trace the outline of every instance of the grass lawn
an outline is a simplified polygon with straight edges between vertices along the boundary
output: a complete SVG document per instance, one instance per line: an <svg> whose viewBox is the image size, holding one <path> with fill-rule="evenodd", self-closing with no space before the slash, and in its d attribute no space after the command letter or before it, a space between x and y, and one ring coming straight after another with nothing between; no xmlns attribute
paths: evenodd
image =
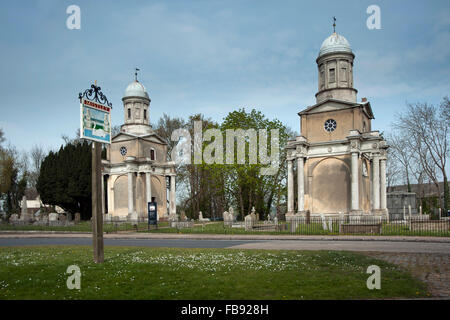
<svg viewBox="0 0 450 320"><path fill-rule="evenodd" d="M105 264L94 264L92 260L92 251L91 247L73 246L12 247L0 248L0 299L359 299L413 297L427 296L425 285L405 271L391 264L355 253L328 251L283 251L216 249L184 249L117 247L107 247L105 251ZM368 290L365 282L369 276L366 272L368 265L377 264L381 269L381 290ZM78 265L81 270L81 290L67 290L66 282L69 275L65 273L69 265Z"/></svg>
<svg viewBox="0 0 450 320"><path fill-rule="evenodd" d="M82 221L76 225L70 226L48 226L26 225L22 225L0 224L0 230L19 231L58 231L81 232L92 232L92 227L90 221ZM105 233L117 232L118 231L135 230L133 224L124 222L126 223L118 223L117 226L113 223L105 223L103 226ZM148 225L146 222L142 222L138 223L138 230L143 230L147 229ZM161 227L168 226L168 222L162 222L158 225Z"/></svg>

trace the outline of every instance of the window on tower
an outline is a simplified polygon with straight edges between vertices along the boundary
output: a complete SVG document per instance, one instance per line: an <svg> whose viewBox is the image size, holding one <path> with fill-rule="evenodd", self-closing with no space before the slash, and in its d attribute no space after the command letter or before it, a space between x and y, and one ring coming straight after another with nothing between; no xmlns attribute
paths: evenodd
<svg viewBox="0 0 450 320"><path fill-rule="evenodd" d="M329 71L329 81L330 83L334 83L335 81L335 68L330 68Z"/></svg>
<svg viewBox="0 0 450 320"><path fill-rule="evenodd" d="M325 87L325 76L324 67L322 64L320 67L320 89L324 89Z"/></svg>
<svg viewBox="0 0 450 320"><path fill-rule="evenodd" d="M152 147L152 149L150 149L150 158L151 160L155 160L155 151Z"/></svg>
<svg viewBox="0 0 450 320"><path fill-rule="evenodd" d="M324 89L325 87L325 76L324 71L321 71L321 89Z"/></svg>
<svg viewBox="0 0 450 320"><path fill-rule="evenodd" d="M324 129L328 132L330 133L336 129L337 125L336 121L333 119L329 119L325 122L324 127Z"/></svg>
<svg viewBox="0 0 450 320"><path fill-rule="evenodd" d="M132 118L131 117L131 108L128 108L128 119Z"/></svg>
<svg viewBox="0 0 450 320"><path fill-rule="evenodd" d="M347 69L345 68L341 68L341 73L340 77L341 81L345 81L343 82L347 81Z"/></svg>
<svg viewBox="0 0 450 320"><path fill-rule="evenodd" d="M144 109L144 119L147 119L147 111L148 110Z"/></svg>

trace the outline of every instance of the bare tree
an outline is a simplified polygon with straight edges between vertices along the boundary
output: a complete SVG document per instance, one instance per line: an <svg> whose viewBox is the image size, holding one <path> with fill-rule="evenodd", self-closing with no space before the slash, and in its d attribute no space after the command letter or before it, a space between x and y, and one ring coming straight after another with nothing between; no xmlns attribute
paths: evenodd
<svg viewBox="0 0 450 320"><path fill-rule="evenodd" d="M113 137L117 135L119 132L120 134L121 126L119 125L115 125L111 127L111 136Z"/></svg>
<svg viewBox="0 0 450 320"><path fill-rule="evenodd" d="M30 161L31 163L31 167L29 177L29 181L30 187L35 187L39 176L40 172L41 165L47 155L47 153L41 145L34 145L30 151L29 154Z"/></svg>
<svg viewBox="0 0 450 320"><path fill-rule="evenodd" d="M5 141L4 133L2 129L0 127L0 146L1 148L1 144Z"/></svg>
<svg viewBox="0 0 450 320"><path fill-rule="evenodd" d="M386 171L387 188L388 190L393 186L399 184L399 178L401 177L402 169L401 165L397 159L392 155L392 150L390 147L388 150L388 157Z"/></svg>
<svg viewBox="0 0 450 320"><path fill-rule="evenodd" d="M80 138L81 134L80 133L80 129L77 129L75 132L75 138L72 138L65 134L62 134L61 137L62 141L63 140L65 144L74 143L72 144L77 144L82 142L82 139Z"/></svg>
<svg viewBox="0 0 450 320"><path fill-rule="evenodd" d="M398 171L402 171L403 179L404 177L407 187L407 192L411 192L411 179L412 155L413 151L408 147L410 143L408 140L409 137L401 132L394 132L387 135L387 140L390 146L388 150L390 157L393 161L389 161L387 165L392 165L396 164L401 166L402 169ZM393 171L393 169L388 167L388 171Z"/></svg>
<svg viewBox="0 0 450 320"><path fill-rule="evenodd" d="M443 117L448 122L450 122L450 104L448 96L445 96L441 104L441 106Z"/></svg>
<svg viewBox="0 0 450 320"><path fill-rule="evenodd" d="M408 143L407 148L413 151L413 158L419 161L421 166L427 175L433 182L436 186L442 207L447 211L449 206L449 196L448 181L446 171L447 158L449 155L449 138L448 134L450 129L448 122L448 110L450 106L448 98L445 98L439 107L425 103L408 104L405 113L399 114L396 124L401 131L408 137ZM441 191L439 185L439 177L442 177L444 184L444 197L441 197Z"/></svg>
<svg viewBox="0 0 450 320"><path fill-rule="evenodd" d="M176 141L172 141L171 138L172 133L177 129L181 128L186 127L187 124L184 119L177 117L171 117L164 113L162 117L159 119L157 124L152 126L157 134L162 138L168 143L168 148L167 153L168 159L172 158L171 157L171 153L173 148L177 143Z"/></svg>
<svg viewBox="0 0 450 320"><path fill-rule="evenodd" d="M41 165L47 154L47 153L41 145L37 145L33 146L30 152L30 156L31 160L32 170L39 172L40 170Z"/></svg>

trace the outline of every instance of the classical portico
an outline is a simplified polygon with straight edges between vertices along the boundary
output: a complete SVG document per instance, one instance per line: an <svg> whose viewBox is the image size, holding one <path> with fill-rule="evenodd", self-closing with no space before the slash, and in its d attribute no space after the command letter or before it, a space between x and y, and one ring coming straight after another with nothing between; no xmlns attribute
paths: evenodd
<svg viewBox="0 0 450 320"><path fill-rule="evenodd" d="M149 113L150 99L145 88L136 78L126 89L123 99L125 121L118 134L113 137L111 145L107 149L106 160L102 160L103 168L103 179L102 183L103 195L103 210L106 220L116 219L138 221L144 221L147 217L147 202L157 201L158 219L165 219L171 214L176 215L176 206L175 163L167 161L167 142L153 131L150 125ZM167 184L170 190L168 193Z"/></svg>
<svg viewBox="0 0 450 320"><path fill-rule="evenodd" d="M300 119L301 135L288 142L287 151L288 186L287 207L287 216L303 214L308 210L312 215L349 213L350 214L367 214L386 215L386 151L388 147L385 141L378 131L372 130L371 121L374 117L370 103L364 98L357 103L357 91L353 86L353 61L355 57L347 40L338 33L334 33L322 43L317 61L319 77L318 90L316 94L316 104L308 107L298 113ZM297 184L296 194L294 188Z"/></svg>

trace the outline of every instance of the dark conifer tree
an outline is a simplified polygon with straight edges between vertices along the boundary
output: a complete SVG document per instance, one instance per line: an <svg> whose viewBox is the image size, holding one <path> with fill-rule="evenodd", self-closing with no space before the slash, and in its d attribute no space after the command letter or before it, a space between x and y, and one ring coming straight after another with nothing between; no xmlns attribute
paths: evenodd
<svg viewBox="0 0 450 320"><path fill-rule="evenodd" d="M75 142L62 146L57 153L50 152L42 163L39 178L37 184L37 189L43 202L47 204L59 206L68 212L72 214L80 212L81 218L85 220L90 219L91 215L91 151L90 144L86 142L81 143Z"/></svg>

